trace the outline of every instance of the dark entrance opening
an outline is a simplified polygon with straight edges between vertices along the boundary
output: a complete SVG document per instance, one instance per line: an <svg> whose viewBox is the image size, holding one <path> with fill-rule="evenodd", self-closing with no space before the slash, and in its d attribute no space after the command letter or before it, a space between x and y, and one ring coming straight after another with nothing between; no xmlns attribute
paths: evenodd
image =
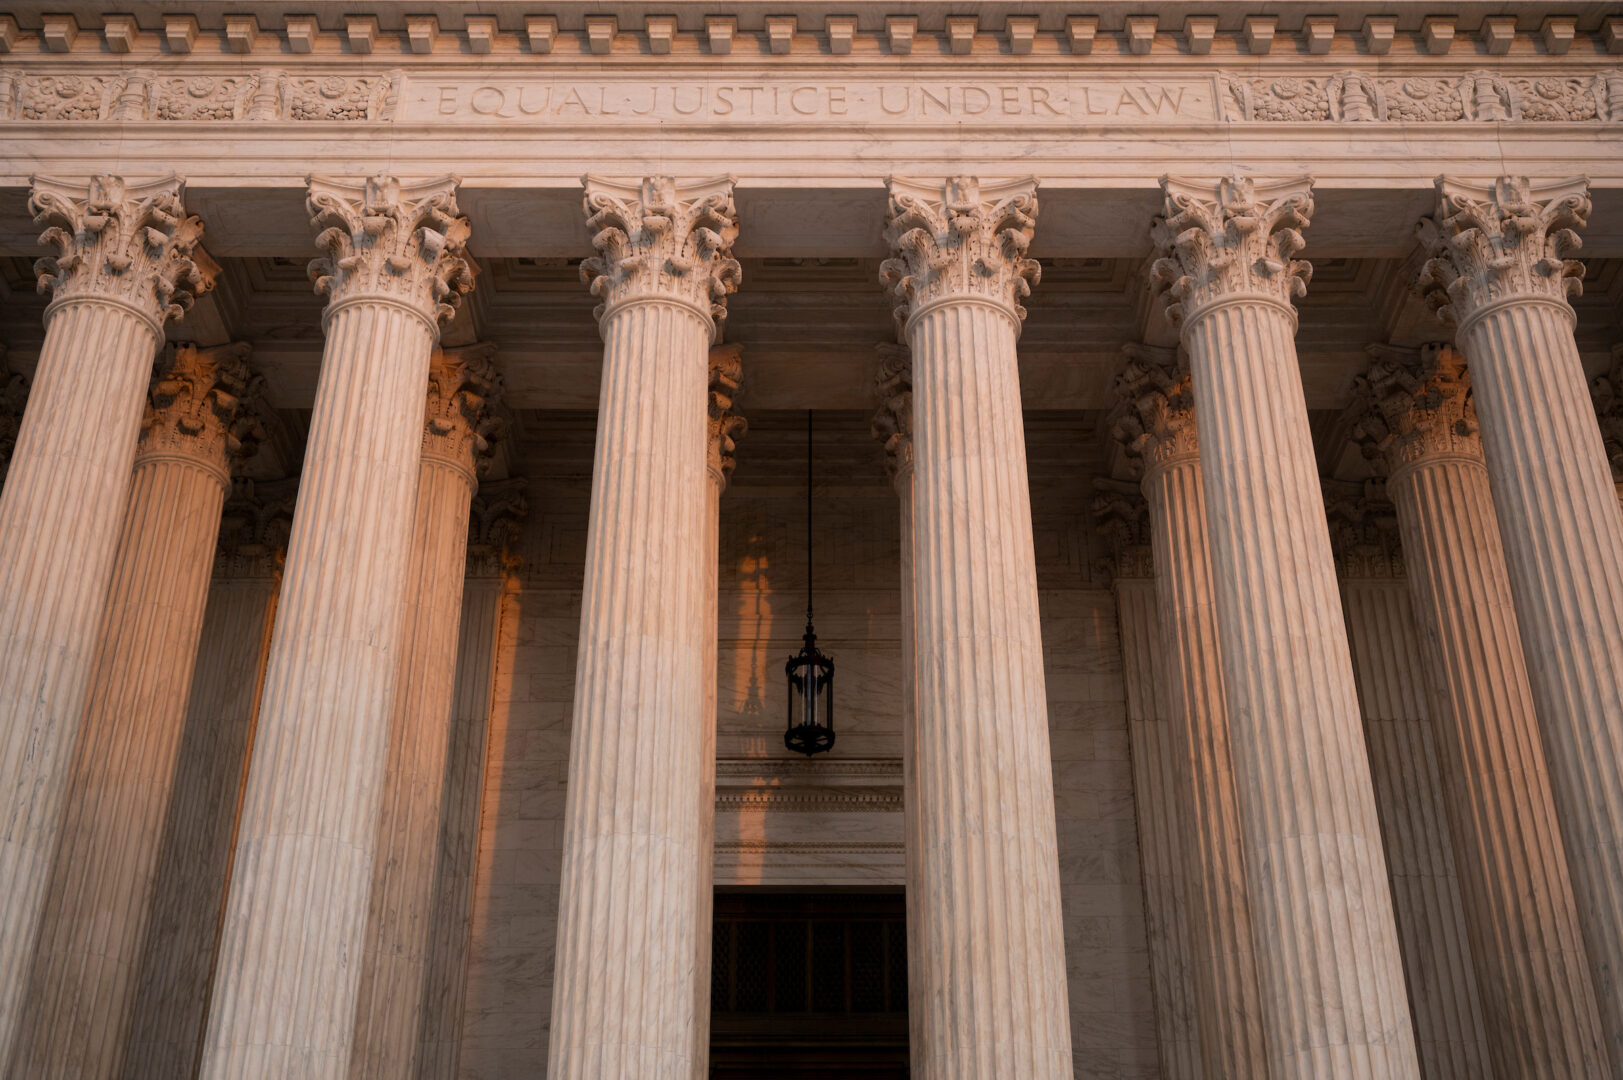
<svg viewBox="0 0 1623 1080"><path fill-rule="evenodd" d="M792 893L752 889L716 893L712 964L711 1077L715 1080L803 1080L832 1073L845 1080L907 1080L909 1073L905 899L900 891L849 893Z"/></svg>

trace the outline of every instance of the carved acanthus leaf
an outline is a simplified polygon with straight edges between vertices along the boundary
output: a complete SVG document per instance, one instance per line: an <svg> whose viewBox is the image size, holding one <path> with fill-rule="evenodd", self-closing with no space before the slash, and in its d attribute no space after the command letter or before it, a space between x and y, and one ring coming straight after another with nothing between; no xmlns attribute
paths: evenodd
<svg viewBox="0 0 1623 1080"><path fill-rule="evenodd" d="M907 346L888 343L878 345L879 363L875 388L879 404L871 426L872 435L881 442L885 450L887 470L893 481L904 475L913 466L913 405L911 352Z"/></svg>
<svg viewBox="0 0 1623 1080"><path fill-rule="evenodd" d="M256 454L264 434L255 400L262 394L263 379L251 371L246 361L252 349L245 341L221 346L201 348L188 343L166 348L151 385L139 443L138 458L177 455L191 458L227 477L233 467Z"/></svg>
<svg viewBox="0 0 1623 1080"><path fill-rule="evenodd" d="M708 459L710 471L725 486L735 466L736 441L747 432L747 420L735 410L743 375L742 347L735 344L714 346L709 354L708 427Z"/></svg>
<svg viewBox="0 0 1623 1080"><path fill-rule="evenodd" d="M1308 226L1313 210L1311 178L1259 183L1248 177L1224 178L1213 183L1161 177L1165 212L1152 223L1152 241L1156 257L1151 270L1152 281L1163 297L1169 319L1176 325L1215 301L1234 296L1252 296L1286 303L1305 295L1312 265L1292 257L1306 246L1300 231Z"/></svg>
<svg viewBox="0 0 1623 1080"><path fill-rule="evenodd" d="M1611 469L1614 483L1623 485L1623 343L1612 348L1612 366L1608 372L1595 378L1590 384L1591 392L1603 438L1605 450Z"/></svg>
<svg viewBox="0 0 1623 1080"><path fill-rule="evenodd" d="M1396 511L1385 495L1384 485L1379 481L1356 483L1325 480L1322 485L1332 547L1338 574L1343 579L1396 579L1405 575Z"/></svg>
<svg viewBox="0 0 1623 1080"><path fill-rule="evenodd" d="M471 502L468 547L468 575L474 577L500 577L513 573L519 565L518 544L528 512L527 478L515 477L506 480L482 483Z"/></svg>
<svg viewBox="0 0 1623 1080"><path fill-rule="evenodd" d="M710 316L717 340L726 315L726 299L741 283L741 269L731 250L738 233L731 176L690 184L679 184L669 176L651 176L634 185L586 176L584 206L595 255L581 262L581 277L599 303L594 313L600 322L611 309L637 300L662 299L681 301Z"/></svg>
<svg viewBox="0 0 1623 1080"><path fill-rule="evenodd" d="M1417 232L1428 257L1417 285L1431 307L1445 321L1462 324L1487 305L1519 295L1566 302L1582 294L1583 263L1567 257L1582 247L1575 229L1584 226L1591 208L1587 179L1581 178L1534 186L1526 177L1500 176L1488 186L1438 176L1436 215L1423 219Z"/></svg>
<svg viewBox="0 0 1623 1080"><path fill-rule="evenodd" d="M1103 542L1105 557L1097 560L1096 568L1105 576L1115 578L1149 578L1154 576L1148 505L1137 484L1097 477L1094 482L1094 494L1091 505L1097 533Z"/></svg>
<svg viewBox="0 0 1623 1080"><path fill-rule="evenodd" d="M1034 234L1038 205L1035 178L981 184L976 177L956 176L936 185L892 177L889 181L889 212L884 236L893 256L881 264L880 277L897 301L896 316L899 324L924 306L947 297L974 297L1007 309L1019 322L1027 314L1022 304L1041 277L1040 263L1026 255Z"/></svg>
<svg viewBox="0 0 1623 1080"><path fill-rule="evenodd" d="M426 403L423 454L445 462L467 473L470 479L482 477L489 468L494 445L505 433L505 421L494 412L503 391L502 378L492 362L498 348L494 344L483 343L469 346L436 350L430 362Z"/></svg>
<svg viewBox="0 0 1623 1080"><path fill-rule="evenodd" d="M278 574L289 540L298 492L298 479L294 477L278 481L260 481L237 477L224 506L217 547L215 573L221 576L248 577L268 577Z"/></svg>
<svg viewBox="0 0 1623 1080"><path fill-rule="evenodd" d="M1124 366L1113 387L1121 407L1115 412L1112 434L1126 451L1129 462L1135 473L1162 468L1178 460L1198 458L1193 394L1190 373L1178 350L1133 343L1123 346Z"/></svg>
<svg viewBox="0 0 1623 1080"><path fill-rule="evenodd" d="M327 296L331 305L362 295L400 302L441 323L451 318L462 297L472 290L475 270L465 251L470 225L457 206L455 176L405 185L392 176L378 175L359 183L318 177L308 179L307 208L314 226L321 229L315 245L329 254L311 261L308 268L317 293Z"/></svg>
<svg viewBox="0 0 1623 1080"><path fill-rule="evenodd" d="M1423 460L1441 455L1478 457L1482 454L1468 369L1463 354L1447 343L1431 343L1414 350L1388 345L1369 345L1366 350L1373 359L1367 373L1355 379L1352 435L1380 475L1390 475Z"/></svg>
<svg viewBox="0 0 1623 1080"><path fill-rule="evenodd" d="M120 177L104 174L92 178L87 185L35 176L28 205L36 223L46 226L39 243L57 248L58 255L37 260L34 267L40 293L53 293L53 304L72 299L104 297L129 303L158 324L182 316L198 296L212 287L215 266L198 247L204 229L199 219L184 212L184 180L174 176L142 184L129 184Z"/></svg>

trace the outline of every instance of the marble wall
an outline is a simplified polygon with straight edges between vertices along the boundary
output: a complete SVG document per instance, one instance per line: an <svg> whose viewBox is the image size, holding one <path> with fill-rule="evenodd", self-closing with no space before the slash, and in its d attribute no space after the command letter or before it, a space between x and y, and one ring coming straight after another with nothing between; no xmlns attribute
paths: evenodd
<svg viewBox="0 0 1623 1080"><path fill-rule="evenodd" d="M836 659L837 746L831 754L806 763L783 750L784 660L799 647L805 619L805 413L752 414L722 506L720 531L716 876L717 887L898 885L902 882L898 509L865 413L818 413L814 599L819 645ZM531 477L522 584L499 634L459 1076L464 1080L531 1080L545 1073L565 780L593 439L590 414L529 412L522 416L516 472ZM1094 576L1088 479L1104 470L1098 433L1082 414L1030 413L1027 427L1046 662L1077 1077L1150 1080L1158 1075L1116 618L1107 580Z"/></svg>

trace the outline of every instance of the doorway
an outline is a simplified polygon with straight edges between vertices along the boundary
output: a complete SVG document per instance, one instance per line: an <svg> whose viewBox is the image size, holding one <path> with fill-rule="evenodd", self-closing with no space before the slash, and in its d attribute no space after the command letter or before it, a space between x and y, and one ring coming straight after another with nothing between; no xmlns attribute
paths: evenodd
<svg viewBox="0 0 1623 1080"><path fill-rule="evenodd" d="M846 893L783 892L758 889L718 891L716 896L712 962L711 1077L715 1080L807 1080L815 1076L834 1075L846 1080L907 1080L909 1073L905 902L901 891Z"/></svg>

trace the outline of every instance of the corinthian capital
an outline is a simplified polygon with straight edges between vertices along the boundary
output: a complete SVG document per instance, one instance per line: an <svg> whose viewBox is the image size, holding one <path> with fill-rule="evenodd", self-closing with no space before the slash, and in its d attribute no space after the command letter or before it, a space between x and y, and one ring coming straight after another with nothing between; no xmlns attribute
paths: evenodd
<svg viewBox="0 0 1623 1080"><path fill-rule="evenodd" d="M1367 373L1355 379L1353 436L1381 472L1389 476L1428 459L1443 456L1466 456L1480 459L1482 454L1468 369L1463 354L1447 343L1432 343L1415 350L1377 344L1366 347L1373 360Z"/></svg>
<svg viewBox="0 0 1623 1080"><path fill-rule="evenodd" d="M204 230L199 219L184 212L184 181L176 176L141 184L129 184L120 177L100 174L86 184L32 177L29 208L37 223L46 226L39 243L57 248L58 255L39 259L34 267L40 293L54 293L53 306L74 299L100 299L123 303L141 312L161 335L163 322L182 316L196 297L211 288L217 267L198 246Z"/></svg>
<svg viewBox="0 0 1623 1080"><path fill-rule="evenodd" d="M492 363L497 346L485 343L471 346L436 350L431 360L428 381L422 454L463 472L472 485L489 466L492 444L504 431L504 421L491 413L502 392L502 379Z"/></svg>
<svg viewBox="0 0 1623 1080"><path fill-rule="evenodd" d="M1150 578L1154 576L1148 505L1136 484L1098 477L1094 482L1095 493L1091 503L1098 534L1103 542L1104 555L1095 561L1096 570L1110 578Z"/></svg>
<svg viewBox="0 0 1623 1080"><path fill-rule="evenodd" d="M600 323L611 311L625 304L654 299L684 303L719 328L726 315L726 299L741 283L741 268L731 253L738 231L731 176L681 186L668 176L651 176L634 185L588 176L584 178L587 225L596 254L581 263L581 276L599 302L594 314Z"/></svg>
<svg viewBox="0 0 1623 1080"><path fill-rule="evenodd" d="M1438 176L1436 215L1422 220L1417 231L1428 256L1417 285L1431 307L1445 320L1463 325L1491 304L1513 298L1552 300L1564 304L1582 293L1583 263L1566 257L1582 246L1575 229L1584 225L1591 208L1586 178L1534 185L1525 177L1501 176L1486 186Z"/></svg>
<svg viewBox="0 0 1623 1080"><path fill-rule="evenodd" d="M1590 384L1591 392L1601 429L1607 458L1610 464L1614 483L1623 485L1623 344L1612 346L1612 367L1607 373L1596 377Z"/></svg>
<svg viewBox="0 0 1623 1080"><path fill-rule="evenodd" d="M275 481L259 481L238 477L224 506L216 551L215 576L264 578L278 576L289 538L298 495L298 478Z"/></svg>
<svg viewBox="0 0 1623 1080"><path fill-rule="evenodd" d="M1165 212L1154 220L1151 235L1156 257L1151 278L1163 297L1169 319L1176 325L1214 302L1241 296L1274 301L1288 307L1292 299L1304 296L1312 264L1292 257L1306 246L1300 231L1308 226L1314 208L1311 178L1259 182L1247 177L1224 178L1213 183L1162 176Z"/></svg>
<svg viewBox="0 0 1623 1080"><path fill-rule="evenodd" d="M1040 264L1026 255L1034 233L1038 207L1035 177L982 185L977 178L959 176L934 184L892 177L888 180L889 208L884 237L894 255L881 265L880 278L898 301L896 316L900 323L934 302L947 299L980 299L1007 310L1018 323L1027 314L1021 303L1040 279Z"/></svg>
<svg viewBox="0 0 1623 1080"><path fill-rule="evenodd" d="M246 362L252 348L245 342L207 348L181 344L167 351L151 386L137 453L137 461L156 458L181 458L214 472L224 486L234 465L254 455L264 434L253 400L259 395L262 379L251 372Z"/></svg>
<svg viewBox="0 0 1623 1080"><path fill-rule="evenodd" d="M1324 480L1322 486L1333 553L1339 578L1348 579L1396 579L1405 575L1396 511L1379 482L1359 483Z"/></svg>
<svg viewBox="0 0 1623 1080"><path fill-rule="evenodd" d="M328 311L347 301L364 298L401 303L436 325L451 318L462 297L473 289L474 270L465 253L470 227L458 208L455 195L458 181L454 176L405 185L393 176L377 175L359 183L313 176L308 179L307 207L313 226L321 229L315 245L328 254L310 261L309 272L317 293L328 297Z"/></svg>
<svg viewBox="0 0 1623 1080"><path fill-rule="evenodd" d="M1181 362L1178 350L1133 343L1124 346L1125 367L1115 380L1115 393L1122 406L1111 433L1121 443L1136 470L1152 472L1178 461L1198 458L1192 383L1187 366Z"/></svg>
<svg viewBox="0 0 1623 1080"><path fill-rule="evenodd" d="M744 435L748 427L746 419L735 410L737 397L742 378L741 345L714 346L709 353L708 430L708 459L710 472L724 488L735 466L736 440Z"/></svg>
<svg viewBox="0 0 1623 1080"><path fill-rule="evenodd" d="M871 431L884 447L887 469L893 482L903 478L913 465L913 404L911 354L908 346L885 343L878 347L880 360L875 387L880 404L872 422Z"/></svg>
<svg viewBox="0 0 1623 1080"><path fill-rule="evenodd" d="M519 564L516 548L528 512L527 491L528 482L524 477L482 484L473 498L470 508L467 575L471 577L503 577L515 571Z"/></svg>

